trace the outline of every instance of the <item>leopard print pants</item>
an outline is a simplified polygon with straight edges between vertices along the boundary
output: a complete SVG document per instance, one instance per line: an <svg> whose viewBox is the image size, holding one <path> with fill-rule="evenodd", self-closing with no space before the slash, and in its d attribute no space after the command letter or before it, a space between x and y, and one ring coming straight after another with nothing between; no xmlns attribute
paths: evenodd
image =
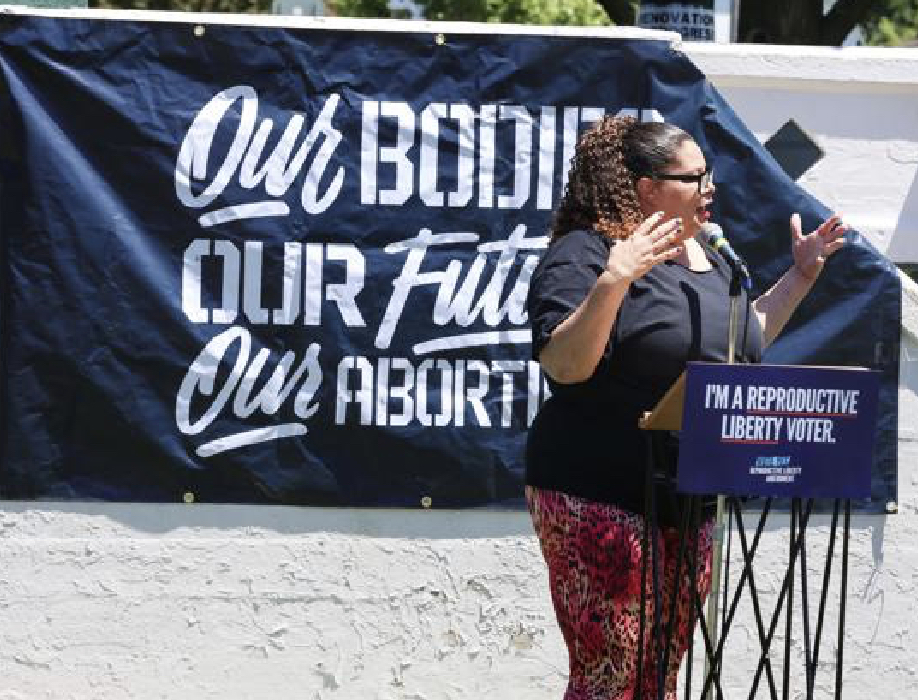
<svg viewBox="0 0 918 700"><path fill-rule="evenodd" d="M644 517L619 508L558 492L526 486L526 498L548 571L551 596L557 619L569 651L570 675L564 700L657 700L657 664L651 651L650 626L653 619L653 595L647 594L641 695L637 696L643 532ZM665 678L666 700L676 700L677 672L692 636L694 621L688 562L684 561L674 613L669 609L676 575L679 535L675 527L657 530L658 571L662 580L663 629L675 613L668 666ZM712 521L699 528L696 588L706 597L711 587ZM650 591L651 567L647 564L648 591Z"/></svg>

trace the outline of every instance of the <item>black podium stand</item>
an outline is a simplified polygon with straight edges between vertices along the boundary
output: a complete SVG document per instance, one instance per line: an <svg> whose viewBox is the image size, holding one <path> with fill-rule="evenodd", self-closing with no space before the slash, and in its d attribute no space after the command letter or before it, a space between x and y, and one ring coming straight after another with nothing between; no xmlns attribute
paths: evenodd
<svg viewBox="0 0 918 700"><path fill-rule="evenodd" d="M692 591L693 609L704 645L704 670L699 684L693 689L692 644L686 655L684 698L725 698L722 683L724 653L741 598L749 596L759 648L757 663L747 690L735 696L755 699L764 681L769 699L813 698L816 678L826 657L823 646L830 587L840 545L840 588L838 596L837 646L834 661L834 697L842 698L851 498L868 497L877 387L875 373L855 368L793 368L762 365L711 365L692 363L640 425L647 433L648 455L645 533L656 529L654 473L657 469L654 431L680 431L679 490L687 495L681 521L676 581L669 610L673 610L683 566L688 567L688 581L696 581L699 493L716 493L729 521L726 563L721 591L719 549L723 544L723 522L714 523L714 570L707 614L697 589ZM660 619L661 597L656 537L645 536L643 580L640 643L650 634L648 652L655 655L657 698L664 700L663 680L669 658L673 629ZM756 582L756 554L777 497L788 499L790 524L787 562L772 610L765 612ZM807 561L807 530L816 501L831 504L831 519L816 610L810 600ZM803 674L795 673L791 645L795 613L803 630ZM765 498L757 503L758 521L750 542L742 508L748 496ZM731 592L730 549L735 531L743 564ZM774 638L783 620L784 630L783 661L775 664ZM647 596L654 596L654 620L643 620ZM639 658L638 699L643 697L643 659ZM795 580L799 577L800 601L795 600Z"/></svg>

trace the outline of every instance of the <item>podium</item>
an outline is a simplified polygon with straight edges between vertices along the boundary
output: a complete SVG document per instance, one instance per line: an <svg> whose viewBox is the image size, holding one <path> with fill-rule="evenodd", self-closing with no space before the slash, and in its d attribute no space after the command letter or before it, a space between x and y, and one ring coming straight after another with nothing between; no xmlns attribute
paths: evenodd
<svg viewBox="0 0 918 700"><path fill-rule="evenodd" d="M834 696L841 699L849 537L852 499L869 497L879 378L877 372L858 368L692 363L651 411L638 422L649 438L645 512L648 531L656 528L655 482L656 462L653 431L680 432L676 490L689 499L681 523L677 571L698 566L697 543L693 554L691 538L699 530L697 500L704 494L717 494L711 591L706 613L698 590L692 590L693 608L704 645L704 669L699 693L692 694L692 644L686 656L685 697L725 698L721 682L723 656L740 600L745 591L751 603L759 646L758 661L748 689L741 697L755 698L764 675L770 699L797 697L792 688L791 642L793 629L795 577L799 575L804 654L803 697L812 699L819 663L840 517L843 513ZM775 498L790 498L790 533L787 563L772 613L765 615L756 582L755 557ZM664 698L663 678L668 664L672 631L659 620L660 582L657 577L656 537L645 537L645 554L650 549L650 590L642 586L641 649L646 629L659 678L655 685L660 700ZM807 575L807 528L817 499L830 499L832 515L814 627ZM742 514L747 496L765 499L750 543ZM730 549L735 529L743 563L733 591L729 592ZM783 616L785 625L783 666L777 670L772 664L773 642ZM721 564L725 513L729 518L727 567ZM643 611L649 594L655 596L654 620L644 621ZM638 686L645 682L639 671Z"/></svg>

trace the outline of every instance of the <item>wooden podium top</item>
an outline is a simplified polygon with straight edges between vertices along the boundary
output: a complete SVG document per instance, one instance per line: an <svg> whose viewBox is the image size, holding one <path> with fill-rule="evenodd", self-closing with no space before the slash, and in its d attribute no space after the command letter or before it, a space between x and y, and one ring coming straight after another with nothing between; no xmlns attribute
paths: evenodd
<svg viewBox="0 0 918 700"><path fill-rule="evenodd" d="M686 374L684 370L678 378L670 387L663 397L651 411L645 412L639 420L639 428L646 430L656 430L677 431L681 429L685 391Z"/></svg>

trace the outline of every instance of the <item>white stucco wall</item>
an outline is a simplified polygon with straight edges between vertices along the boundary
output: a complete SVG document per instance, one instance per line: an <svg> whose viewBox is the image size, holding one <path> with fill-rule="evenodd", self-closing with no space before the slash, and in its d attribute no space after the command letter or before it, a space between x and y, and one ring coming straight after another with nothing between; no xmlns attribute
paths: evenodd
<svg viewBox="0 0 918 700"><path fill-rule="evenodd" d="M791 118L820 145L826 156L801 177L800 183L829 207L843 214L851 225L866 235L877 248L898 263L918 263L918 51L912 49L734 46L687 44L686 53L713 82L747 125L763 142Z"/></svg>
<svg viewBox="0 0 918 700"><path fill-rule="evenodd" d="M71 698L99 700L269 698L416 700L458 699L559 700L565 683L566 656L548 601L544 567L526 515L518 512L462 512L222 506L1 502L0 507L0 700ZM790 115L822 143L829 156L803 179L809 190L870 232L880 247L905 261L918 224L918 82L914 53L692 46L687 50L720 87L752 129L764 139ZM915 285L906 285L902 352L898 515L855 516L853 525L846 652L846 697L918 697L918 658L906 635L918 614L918 298ZM726 666L727 688L742 689L758 652L749 609L743 609ZM758 584L766 596L777 589L787 550L786 520L775 519L762 544ZM812 567L828 520L821 517L810 532ZM830 664L817 680L818 698L827 697L833 671ZM827 628L823 660L834 650L834 627ZM803 689L798 671L793 688Z"/></svg>

